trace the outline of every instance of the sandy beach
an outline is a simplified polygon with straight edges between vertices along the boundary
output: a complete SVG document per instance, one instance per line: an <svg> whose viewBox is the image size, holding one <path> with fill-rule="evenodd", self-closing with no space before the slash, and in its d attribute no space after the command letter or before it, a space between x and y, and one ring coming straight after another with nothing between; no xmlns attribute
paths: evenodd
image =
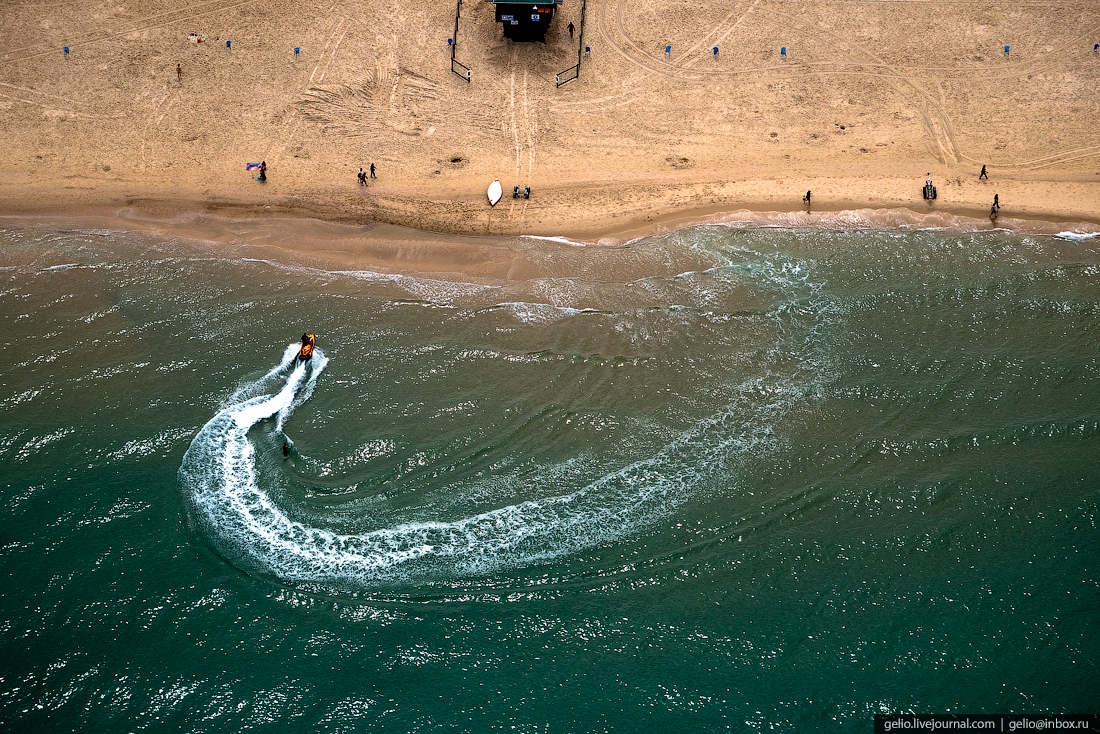
<svg viewBox="0 0 1100 734"><path fill-rule="evenodd" d="M1100 56L1093 52L1100 33L1093 2L816 2L761 0L690 6L662 0L565 0L543 43L516 43L504 38L490 2L464 1L455 30L456 4L345 2L308 7L285 0L214 0L207 2L13 3L0 10L4 52L0 60L0 123L6 154L0 162L0 213L8 217L78 215L167 220L189 211L211 216L312 218L342 224L383 223L448 234L567 236L594 242L692 221L777 212L780 223L804 224L831 213L861 211L883 219L942 217L993 227L986 217L996 193L1002 206L998 227L1098 228L1100 221ZM486 203L485 188L498 177L506 195L494 209ZM472 71L469 83L451 70L450 38L457 38L454 57ZM579 77L558 87L554 78L580 60ZM256 182L245 164L266 161L267 183ZM920 188L930 172L939 199L923 202ZM374 163L378 177L361 186L355 174ZM531 199L511 198L516 185L532 187Z"/></svg>

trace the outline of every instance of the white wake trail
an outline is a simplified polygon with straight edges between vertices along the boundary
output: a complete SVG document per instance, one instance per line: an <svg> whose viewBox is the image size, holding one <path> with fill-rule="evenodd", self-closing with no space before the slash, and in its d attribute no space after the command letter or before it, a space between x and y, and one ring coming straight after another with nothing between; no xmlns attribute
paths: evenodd
<svg viewBox="0 0 1100 734"><path fill-rule="evenodd" d="M291 345L282 363L255 382L238 389L234 398L199 431L185 454L178 474L192 521L222 556L246 569L289 582L332 585L342 589L359 590L397 583L430 583L526 566L624 537L667 515L713 478L714 469L728 454L760 449L774 438L734 407L689 431L651 458L630 464L564 494L512 504L469 517L443 521L408 522L352 534L340 534L291 519L258 484L255 448L247 433L260 422L275 417L278 429L311 394L328 359L317 349L311 364L295 364L296 345Z"/></svg>

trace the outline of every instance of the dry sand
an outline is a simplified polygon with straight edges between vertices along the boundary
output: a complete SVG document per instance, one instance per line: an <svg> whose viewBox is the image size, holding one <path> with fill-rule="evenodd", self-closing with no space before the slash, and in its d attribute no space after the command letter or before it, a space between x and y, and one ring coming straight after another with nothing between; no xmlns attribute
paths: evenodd
<svg viewBox="0 0 1100 734"><path fill-rule="evenodd" d="M0 9L0 135L0 213L5 215L120 214L129 220L201 212L237 217L290 215L346 223L381 222L445 233L566 235L591 241L736 212L790 212L777 221L801 224L830 211L857 210L888 225L938 212L983 225L995 192L1003 205L1001 224L1026 228L1030 219L1095 230L1100 221L1100 57L1092 52L1100 32L1095 0L983 2L931 0L739 0L721 3L685 3L672 0L592 0L583 13L581 0L564 0L544 44L504 40L489 1L462 1L455 55L473 71L471 83L452 73L448 39L454 35L456 4L341 0L314 4L288 0L5 2ZM556 88L555 75L577 64L580 44L592 47L576 79ZM483 192L499 176L507 196L491 210ZM923 202L919 192L929 171L939 191L937 202ZM258 184L244 165L264 159L270 180ZM355 173L373 162L379 177L362 188ZM514 184L533 188L530 200L510 198ZM800 201L812 189L812 214ZM565 29L571 20L579 29L574 41ZM984 163L990 180L977 179Z"/></svg>

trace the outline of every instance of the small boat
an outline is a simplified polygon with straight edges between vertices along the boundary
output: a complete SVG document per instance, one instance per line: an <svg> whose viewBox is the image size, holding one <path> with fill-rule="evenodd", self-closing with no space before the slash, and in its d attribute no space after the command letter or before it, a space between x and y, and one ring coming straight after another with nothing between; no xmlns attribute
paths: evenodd
<svg viewBox="0 0 1100 734"><path fill-rule="evenodd" d="M502 185L497 177L489 186L487 191L487 195L490 205L493 206L499 201L502 195Z"/></svg>
<svg viewBox="0 0 1100 734"><path fill-rule="evenodd" d="M313 334L307 334L302 335L302 345L298 355L298 359L303 362L308 361L312 356L315 343L315 338Z"/></svg>

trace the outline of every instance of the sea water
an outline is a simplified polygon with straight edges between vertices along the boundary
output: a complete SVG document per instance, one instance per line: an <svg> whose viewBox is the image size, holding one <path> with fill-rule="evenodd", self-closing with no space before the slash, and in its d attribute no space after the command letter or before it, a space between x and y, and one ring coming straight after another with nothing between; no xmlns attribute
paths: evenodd
<svg viewBox="0 0 1100 734"><path fill-rule="evenodd" d="M6 731L716 731L869 731L873 713L1094 713L1100 690L1100 251L1093 239L998 232L708 226L673 231L613 247L577 247L550 240L504 239L497 246L527 262L522 278L440 276L312 266L148 233L30 228L0 230L0 307L5 359L0 369L0 560L0 725ZM295 359L304 331L318 335L312 360Z"/></svg>

